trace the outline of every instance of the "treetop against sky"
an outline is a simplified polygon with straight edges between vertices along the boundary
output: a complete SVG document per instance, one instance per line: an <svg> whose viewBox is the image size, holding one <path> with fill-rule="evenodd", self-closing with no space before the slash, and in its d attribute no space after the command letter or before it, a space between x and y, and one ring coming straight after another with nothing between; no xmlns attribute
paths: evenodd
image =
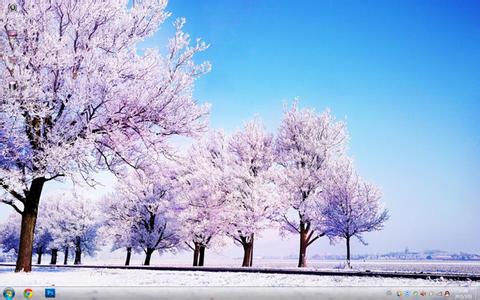
<svg viewBox="0 0 480 300"><path fill-rule="evenodd" d="M448 1L359 2L303 1L241 1L232 3L219 0L196 1L179 0L168 3L173 16L186 16L189 34L203 38L211 47L201 55L212 63L212 71L197 81L195 96L212 104L210 123L213 128L223 128L226 133L233 132L257 114L271 132L275 133L281 120L284 103L298 96L302 107L314 107L319 112L328 106L337 118L346 120L351 137L349 149L361 174L381 187L384 200L392 215L384 231L370 234L366 252L386 251L408 247L412 249L440 248L455 251L478 251L480 243L471 237L475 235L472 230L480 225L476 212L480 211L479 193L475 188L480 178L480 126L477 121L480 117L480 60L480 33L478 19L480 5L474 1L463 2L461 6ZM164 37L158 36L144 43L144 47L156 45ZM328 242L320 242L319 251L331 251Z"/></svg>
<svg viewBox="0 0 480 300"><path fill-rule="evenodd" d="M387 251L408 246L412 249L438 248L456 251L477 251L480 247L479 241L472 238L480 224L476 214L480 210L479 195L474 187L480 178L480 146L479 129L480 93L478 81L480 77L480 33L477 17L480 12L478 3L466 2L462 5L435 1L394 3L377 2L337 4L325 1L305 1L298 3L283 1L255 1L227 2L218 0L200 1L169 1L166 10L173 13L162 25L162 29L144 40L136 50L146 55L142 62L154 61L156 55L144 49L158 46L160 53L168 52L165 41L176 31L170 24L178 17L186 17L185 29L193 38L200 37L211 46L194 59L200 63L206 60L212 64L212 71L196 81L192 96L199 103L211 103L209 126L215 128L221 128L229 134L242 127L247 120L257 115L273 135L277 133L285 103L298 96L302 107L314 107L319 113L329 106L334 115L346 121L351 136L349 149L361 174L379 185L383 192L383 200L391 213L391 218L383 231L369 235L365 252ZM283 245L286 254L296 253L297 241L281 241L266 233L265 244ZM316 246L319 251L334 252L326 240ZM63 186L56 182L45 187L47 194ZM112 187L98 188L93 194L106 194ZM2 204L0 214L5 219L10 209ZM100 181L111 182L110 176L99 175ZM129 90L142 90L137 86L131 86Z"/></svg>

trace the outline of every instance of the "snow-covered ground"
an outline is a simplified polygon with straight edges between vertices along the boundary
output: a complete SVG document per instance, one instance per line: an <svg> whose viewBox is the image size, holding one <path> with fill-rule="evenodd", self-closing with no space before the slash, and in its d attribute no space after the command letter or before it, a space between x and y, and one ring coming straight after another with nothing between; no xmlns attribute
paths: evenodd
<svg viewBox="0 0 480 300"><path fill-rule="evenodd" d="M0 267L0 282L5 285L16 286L120 286L195 286L199 287L250 286L260 286L264 287L279 286L308 286L312 287L321 286L480 286L478 282L462 282L439 280L401 279L365 277L356 277L301 275L268 274L246 273L217 273L197 271L162 271L140 270L116 270L94 269L36 269L31 273L13 273L13 267Z"/></svg>
<svg viewBox="0 0 480 300"><path fill-rule="evenodd" d="M438 273L474 274L480 274L480 261L440 261L422 260L370 260L366 261L354 260L352 262L352 268L355 270L366 271L364 270L377 271L411 272ZM345 266L345 261L333 260L310 260L308 263L310 269L323 270L341 269ZM261 267L268 267L287 268L296 267L296 261L292 260L261 260L257 262L256 266Z"/></svg>
<svg viewBox="0 0 480 300"><path fill-rule="evenodd" d="M376 271L419 272L440 273L475 274L480 275L480 261L436 260L352 260L352 266L354 270L365 271L365 270ZM166 253L162 255L155 253L152 257L152 266L174 266L185 267L191 266L192 260L192 256L190 252L184 252L172 254ZM123 265L125 261L125 255L124 251L120 251L110 252L108 247L94 257L86 256L82 258L82 263L90 265ZM297 259L291 259L254 257L253 262L253 267L266 268L297 269ZM207 267L240 267L242 263L242 257L225 256L212 251L207 254L205 262ZM345 265L345 260L337 260L315 259L308 259L308 268L318 270L335 270L340 269ZM133 265L142 265L144 258L143 254L133 253L131 263ZM43 261L47 265L51 257L44 254Z"/></svg>
<svg viewBox="0 0 480 300"><path fill-rule="evenodd" d="M377 271L410 272L465 274L471 274L480 275L480 261L457 261L435 260L352 260L352 269L362 271L368 270ZM297 260L293 259L268 259L257 257L253 259L253 266L260 268L270 268L297 269ZM178 266L180 267L191 266L191 259L189 256L185 258L176 258L174 255L167 257L154 256L152 266ZM308 269L315 270L336 270L344 268L345 261L341 260L316 260L312 259L308 261ZM206 266L211 267L240 267L242 263L242 258L211 258L207 257ZM87 257L83 260L83 264L94 265L123 265L124 261L124 256L117 259L103 259ZM132 259L132 265L141 265L143 261L143 256L134 255ZM43 261L48 264L48 255Z"/></svg>

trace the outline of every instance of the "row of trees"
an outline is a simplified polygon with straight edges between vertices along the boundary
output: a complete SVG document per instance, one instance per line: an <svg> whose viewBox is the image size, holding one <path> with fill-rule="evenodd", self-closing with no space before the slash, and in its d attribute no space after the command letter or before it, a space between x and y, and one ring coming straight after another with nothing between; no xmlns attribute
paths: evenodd
<svg viewBox="0 0 480 300"><path fill-rule="evenodd" d="M193 143L186 153L162 164L147 164L137 170L126 173L118 181L115 191L98 203L98 209L92 209L94 204L84 200L68 201L62 206L59 200L46 199L45 206L40 208L46 217L40 217L34 244L35 252L40 256L47 247L44 242L52 241L51 250L75 248L75 263L79 263L82 250L92 250L89 244L95 242L99 226L104 240L110 240L113 244L112 250L123 248L127 251L126 264L129 264L132 251L145 253L144 265L149 265L154 252L174 251L188 246L193 252L193 266L204 266L206 249L221 246L227 236L244 249L243 266L252 266L254 240L266 229L280 224L281 233L293 232L299 235L299 267L305 267L307 247L324 235L332 240L345 239L347 248L347 265L350 266L350 242L352 237L357 237L363 242L362 233L381 229L388 216L386 211L380 208L380 191L374 185L364 182L356 172L351 161L346 155L347 135L344 123L334 120L329 111L318 114L309 109L299 109L295 103L285 114L276 137L268 133L258 119L248 122L242 129L227 137L221 131L212 131ZM93 216L97 210L102 212L96 221ZM66 195L55 198L66 200ZM44 241L40 248L37 240Z"/></svg>
<svg viewBox="0 0 480 300"><path fill-rule="evenodd" d="M162 52L150 49L138 54L138 45L157 31L170 14L165 9L167 0L107 1L83 0L58 1L46 0L19 1L16 11L10 11L3 5L0 9L0 50L0 87L15 83L16 89L0 89L0 201L12 207L21 217L16 271L31 271L32 254L41 225L37 218L46 208L40 202L45 184L53 180L71 179L79 184L95 185L95 173L106 169L121 178L115 194L105 207L118 205L105 222L111 226L117 247L144 250L147 256L159 248L173 250L182 238L193 248L196 264L203 264L205 249L214 245L220 236L228 235L245 249L244 265L252 265L254 238L273 222L281 222L283 232L296 232L300 238L299 266L306 266L306 248L322 236L351 238L366 231L378 229L388 216L378 208L379 191L356 176L345 153L347 138L344 123L335 121L328 111L318 115L313 110L300 110L295 106L287 112L275 138L256 121L248 123L244 129L227 138L221 132L214 132L193 145L189 152L170 166L176 155L171 139L176 136L195 137L206 131L209 106L198 104L193 94L195 80L211 69L208 63L195 63L196 55L209 47L198 39L194 44L183 30L185 19L174 21L175 32ZM77 249L78 239L67 235L65 244ZM70 213L69 202L59 198L58 208ZM67 229L76 226L76 222L64 224Z"/></svg>
<svg viewBox="0 0 480 300"><path fill-rule="evenodd" d="M165 45L161 45L160 50L148 49L141 53L137 52L138 44L152 36L170 15L166 10L167 0L106 1L86 0L56 1L46 0L19 0L16 11L10 11L7 6L0 6L0 88L0 201L10 206L21 215L20 240L16 271L31 272L31 266L35 226L44 185L53 180L71 179L79 183L95 185L94 175L100 170L108 170L118 175L126 168L139 168L139 160L155 161L172 150L168 140L175 136L192 136L205 129L209 106L198 104L193 97L194 81L211 68L208 62L198 64L193 59L209 46L197 39L193 44L189 35L183 31L184 19L174 21L175 32ZM6 89L13 81L16 89Z"/></svg>
<svg viewBox="0 0 480 300"><path fill-rule="evenodd" d="M41 264L43 255L47 253L50 254L50 264L57 264L57 261L59 252L63 252L64 256L63 264L67 264L68 258L74 256L74 264L81 264L81 259L83 254L94 255L102 241L99 230L101 226L101 217L98 213L98 208L92 205L91 201L75 194L63 192L65 193L57 193L54 197L50 197L43 202L42 201L41 210L35 229L33 248L33 252L37 257L37 264ZM4 253L9 253L17 256L19 251L20 231L20 224L21 220L19 214L11 214L4 223L0 225L0 244ZM69 201L65 206L62 201Z"/></svg>

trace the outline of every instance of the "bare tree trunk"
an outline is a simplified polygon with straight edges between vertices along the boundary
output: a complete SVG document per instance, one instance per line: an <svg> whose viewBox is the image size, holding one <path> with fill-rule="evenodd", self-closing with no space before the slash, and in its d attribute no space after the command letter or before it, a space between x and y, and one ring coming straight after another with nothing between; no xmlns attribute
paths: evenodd
<svg viewBox="0 0 480 300"><path fill-rule="evenodd" d="M127 247L127 254L125 264L126 266L130 265L131 255L132 249L131 247Z"/></svg>
<svg viewBox="0 0 480 300"><path fill-rule="evenodd" d="M241 237L242 245L244 249L244 255L242 265L242 267L248 267L252 266L253 249L253 245L254 235L252 234L249 238L245 237Z"/></svg>
<svg viewBox="0 0 480 300"><path fill-rule="evenodd" d="M305 267L307 266L306 259L306 252L308 245L308 231L305 226L305 225L301 220L300 225L300 241L299 256L298 267Z"/></svg>
<svg viewBox="0 0 480 300"><path fill-rule="evenodd" d="M194 247L193 260L193 266L198 266L199 262L198 259L199 261L199 245L198 243L194 243Z"/></svg>
<svg viewBox="0 0 480 300"><path fill-rule="evenodd" d="M27 193L24 205L24 210L22 214L19 249L16 265L15 272L21 272L19 271L31 272L34 233L38 211L38 207L43 187L45 182L45 178L42 177L36 178L32 181L29 191Z"/></svg>
<svg viewBox="0 0 480 300"><path fill-rule="evenodd" d="M50 264L55 265L56 265L57 261L58 251L58 249L52 249L51 252L51 259Z"/></svg>
<svg viewBox="0 0 480 300"><path fill-rule="evenodd" d="M64 265L67 265L68 261L69 250L68 246L66 246L64 252Z"/></svg>
<svg viewBox="0 0 480 300"><path fill-rule="evenodd" d="M154 251L155 250L151 248L147 248L146 252L145 250L146 255L144 263L144 265L150 265L151 257Z"/></svg>
<svg viewBox="0 0 480 300"><path fill-rule="evenodd" d="M205 250L205 246L201 245L200 244L199 251L199 257L198 266L204 266Z"/></svg>
<svg viewBox="0 0 480 300"><path fill-rule="evenodd" d="M350 257L350 238L348 235L346 238L347 255L347 267L350 268L351 268Z"/></svg>
<svg viewBox="0 0 480 300"><path fill-rule="evenodd" d="M42 258L42 253L40 250L37 254L37 263L38 265L41 264Z"/></svg>
<svg viewBox="0 0 480 300"><path fill-rule="evenodd" d="M249 265L251 268L253 261L253 257L254 241L254 235L252 232L251 239L251 247L250 252Z"/></svg>
<svg viewBox="0 0 480 300"><path fill-rule="evenodd" d="M74 265L80 265L81 263L81 249L78 247L76 247L75 252Z"/></svg>
<svg viewBox="0 0 480 300"><path fill-rule="evenodd" d="M251 247L249 243L245 243L243 246L244 250L244 255L242 265L242 267L249 267L250 265L250 255Z"/></svg>
<svg viewBox="0 0 480 300"><path fill-rule="evenodd" d="M81 242L79 238L77 238L75 245L75 253L74 264L77 265L81 264L81 256L82 252L81 247Z"/></svg>

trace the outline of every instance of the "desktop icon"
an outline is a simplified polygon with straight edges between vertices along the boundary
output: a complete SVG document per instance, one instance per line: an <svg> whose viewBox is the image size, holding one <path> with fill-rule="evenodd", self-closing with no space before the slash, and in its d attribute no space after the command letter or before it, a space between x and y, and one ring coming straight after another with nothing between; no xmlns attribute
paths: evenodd
<svg viewBox="0 0 480 300"><path fill-rule="evenodd" d="M398 297L402 297L403 295L403 291L397 291L396 293Z"/></svg>
<svg viewBox="0 0 480 300"><path fill-rule="evenodd" d="M449 291L445 291L444 294L445 297L450 297L450 295L451 295Z"/></svg>
<svg viewBox="0 0 480 300"><path fill-rule="evenodd" d="M33 290L29 288L25 289L23 294L24 298L29 299L33 297Z"/></svg>
<svg viewBox="0 0 480 300"><path fill-rule="evenodd" d="M45 298L54 298L56 297L56 293L55 288L45 288Z"/></svg>
<svg viewBox="0 0 480 300"><path fill-rule="evenodd" d="M419 294L419 292L418 291L414 291L413 294L413 296L418 296Z"/></svg>
<svg viewBox="0 0 480 300"><path fill-rule="evenodd" d="M410 290L409 292L408 290L404 292L405 297L409 297L410 295Z"/></svg>
<svg viewBox="0 0 480 300"><path fill-rule="evenodd" d="M8 287L3 290L3 297L7 300L12 300L14 298L15 294L15 290L13 288L9 287Z"/></svg>
<svg viewBox="0 0 480 300"><path fill-rule="evenodd" d="M422 291L424 290L420 291L420 295L423 296L427 296L427 295L426 291Z"/></svg>

